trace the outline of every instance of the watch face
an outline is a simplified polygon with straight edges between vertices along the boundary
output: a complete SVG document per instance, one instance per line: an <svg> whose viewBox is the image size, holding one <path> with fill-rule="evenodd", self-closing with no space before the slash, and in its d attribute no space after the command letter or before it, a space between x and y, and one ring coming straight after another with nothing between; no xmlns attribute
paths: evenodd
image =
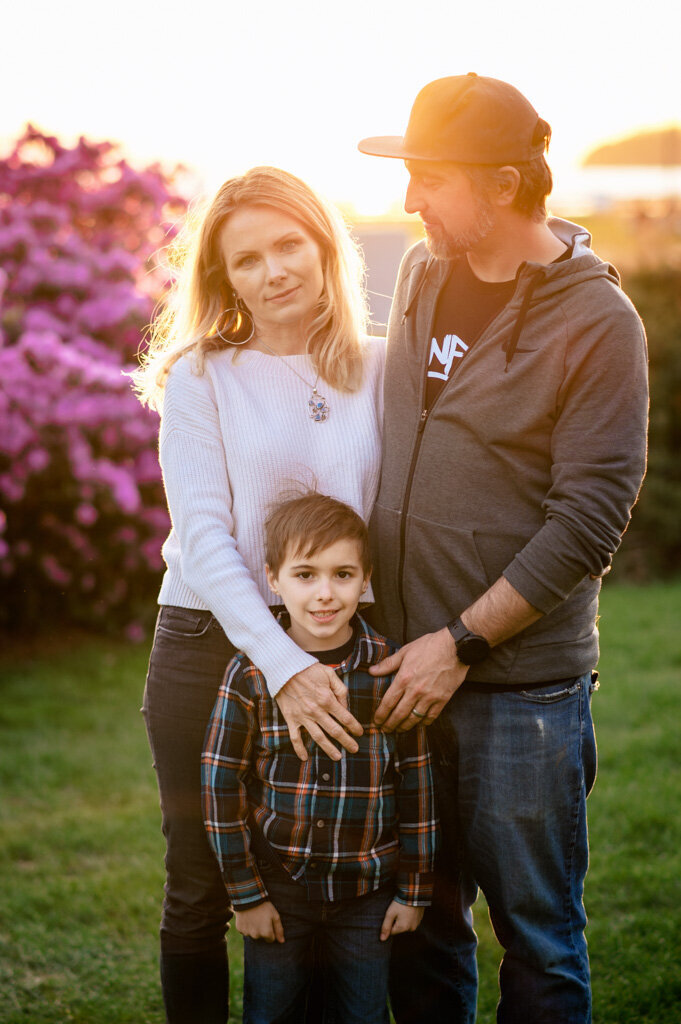
<svg viewBox="0 0 681 1024"><path fill-rule="evenodd" d="M473 665L483 660L488 656L490 649L488 641L483 637L474 635L470 635L462 639L457 646L457 655L460 661L467 665Z"/></svg>

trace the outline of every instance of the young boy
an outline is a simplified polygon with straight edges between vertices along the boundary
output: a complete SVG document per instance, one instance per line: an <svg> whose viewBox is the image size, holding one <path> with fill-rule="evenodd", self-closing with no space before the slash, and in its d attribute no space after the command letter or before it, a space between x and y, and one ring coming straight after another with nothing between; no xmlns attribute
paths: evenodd
<svg viewBox="0 0 681 1024"><path fill-rule="evenodd" d="M334 761L307 738L308 761L298 759L284 721L260 671L241 653L230 662L209 724L202 761L204 820L235 910L237 929L245 936L244 1024L300 1024L305 1015L305 1001L313 964L312 941L321 942L328 973L327 1006L331 1017L343 1024L387 1024L387 982L391 935L416 929L430 900L437 830L425 730L419 727L402 734L382 734L373 723L373 714L391 679L372 677L367 668L396 649L366 624L355 610L372 574L365 523L350 507L328 496L309 494L280 504L266 520L267 581L286 607L279 619L299 646L335 668L348 689L349 709L365 729L357 752Z"/></svg>

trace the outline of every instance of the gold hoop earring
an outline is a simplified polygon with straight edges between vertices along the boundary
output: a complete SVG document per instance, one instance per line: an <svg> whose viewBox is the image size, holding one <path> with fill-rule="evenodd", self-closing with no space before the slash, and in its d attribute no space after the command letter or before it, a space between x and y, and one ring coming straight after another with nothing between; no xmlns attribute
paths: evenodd
<svg viewBox="0 0 681 1024"><path fill-rule="evenodd" d="M216 322L215 329L218 336L227 344L238 347L245 345L253 338L255 331L255 325L252 316L244 306L239 297L235 298L235 306L225 309L219 316ZM221 329L221 321L225 316L229 316L229 322L223 325L225 330L230 331L236 328L235 334L240 330L242 321L246 321L250 322L250 332L246 338L241 341L237 341L232 338L224 336Z"/></svg>

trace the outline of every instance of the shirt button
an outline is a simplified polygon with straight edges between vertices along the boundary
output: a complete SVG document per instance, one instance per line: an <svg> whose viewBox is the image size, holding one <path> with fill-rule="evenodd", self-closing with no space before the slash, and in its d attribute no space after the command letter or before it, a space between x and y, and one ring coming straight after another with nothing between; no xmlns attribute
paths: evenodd
<svg viewBox="0 0 681 1024"><path fill-rule="evenodd" d="M320 820L317 820L316 824L318 828L323 828L325 824L325 823L323 819L318 819Z"/></svg>
<svg viewBox="0 0 681 1024"><path fill-rule="evenodd" d="M315 869L317 868L317 863L313 861L309 863L309 868L314 870Z"/></svg>
<svg viewBox="0 0 681 1024"><path fill-rule="evenodd" d="M322 780L329 782L331 777L330 774L325 772L325 773L322 774Z"/></svg>

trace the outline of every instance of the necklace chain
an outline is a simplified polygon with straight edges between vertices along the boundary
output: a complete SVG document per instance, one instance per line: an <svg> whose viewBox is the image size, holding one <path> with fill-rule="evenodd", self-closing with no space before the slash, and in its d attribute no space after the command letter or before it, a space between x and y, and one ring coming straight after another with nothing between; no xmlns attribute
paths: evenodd
<svg viewBox="0 0 681 1024"><path fill-rule="evenodd" d="M329 415L330 409L326 398L318 394L317 386L319 379L319 372L313 385L296 370L285 361L283 357L260 339L258 339L260 345L277 358L293 373L311 389L311 393L308 403L308 413L311 419L315 422L323 422L327 420Z"/></svg>

